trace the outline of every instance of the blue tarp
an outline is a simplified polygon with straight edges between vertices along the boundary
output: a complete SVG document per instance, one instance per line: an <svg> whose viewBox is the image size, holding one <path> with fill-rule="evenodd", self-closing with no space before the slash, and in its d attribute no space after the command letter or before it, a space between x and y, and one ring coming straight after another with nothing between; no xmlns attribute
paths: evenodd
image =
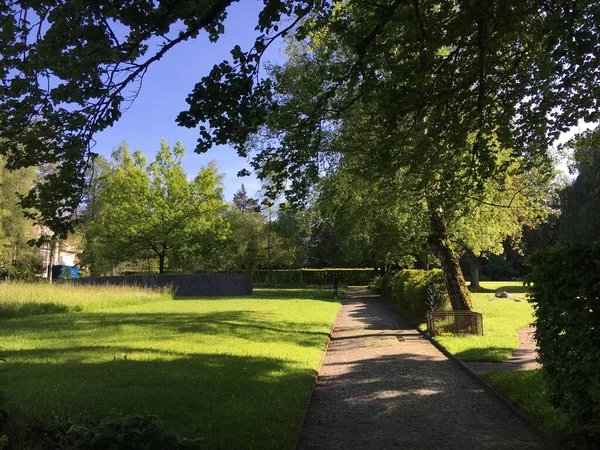
<svg viewBox="0 0 600 450"><path fill-rule="evenodd" d="M71 274L70 278L78 278L78 269L76 266L58 265L54 265L52 268L52 278L54 279L65 278L69 278L64 276L69 273L68 271L69 269Z"/></svg>

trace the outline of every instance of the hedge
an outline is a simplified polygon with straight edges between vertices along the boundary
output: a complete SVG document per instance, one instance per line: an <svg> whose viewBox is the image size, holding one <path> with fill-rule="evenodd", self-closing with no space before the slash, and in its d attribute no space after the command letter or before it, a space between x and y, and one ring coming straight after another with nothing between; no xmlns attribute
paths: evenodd
<svg viewBox="0 0 600 450"><path fill-rule="evenodd" d="M269 271L265 270L254 271L253 278L254 283L267 283L277 285L333 285L334 277L337 277L339 285L368 285L375 277L375 273L373 269L362 268L356 269L340 268L318 269L305 269L273 270L270 271L270 281L269 278Z"/></svg>
<svg viewBox="0 0 600 450"><path fill-rule="evenodd" d="M409 269L403 270L387 276L383 279L381 291L386 300L394 304L399 312L408 316L419 322L424 322L426 319L426 313L430 310L442 310L451 309L446 287L443 278L442 271L438 269L428 270L430 271Z"/></svg>
<svg viewBox="0 0 600 450"><path fill-rule="evenodd" d="M536 337L539 348L539 357L549 385L549 394L554 405L566 413L572 438L578 448L600 448L600 241L590 245L560 243L556 246L534 254L527 262L533 270L526 280L530 286L531 298L535 312Z"/></svg>

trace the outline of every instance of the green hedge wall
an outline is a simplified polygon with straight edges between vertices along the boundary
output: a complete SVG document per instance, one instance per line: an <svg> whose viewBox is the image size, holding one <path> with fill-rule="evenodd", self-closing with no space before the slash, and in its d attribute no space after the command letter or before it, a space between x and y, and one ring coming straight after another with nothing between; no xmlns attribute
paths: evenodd
<svg viewBox="0 0 600 450"><path fill-rule="evenodd" d="M386 276L383 280L381 290L386 300L394 304L399 312L410 317L419 322L424 322L426 319L426 314L429 309L440 310L451 309L446 288L441 270L437 269L428 271L424 270L419 270L410 269L404 270Z"/></svg>
<svg viewBox="0 0 600 450"><path fill-rule="evenodd" d="M300 269L278 270L272 270L270 274L270 282L268 279L268 270L261 270L255 271L253 275L253 281L256 283L267 283L275 285L333 285L334 276L338 277L338 285L368 285L375 277L375 273L373 269L359 269L331 268L329 269Z"/></svg>
<svg viewBox="0 0 600 450"><path fill-rule="evenodd" d="M539 356L549 383L549 392L554 405L565 412L569 420L570 431L577 448L600 448L600 242L590 245L560 243L556 246L535 254L527 261L533 271L527 278L535 311L536 337L539 347Z"/></svg>

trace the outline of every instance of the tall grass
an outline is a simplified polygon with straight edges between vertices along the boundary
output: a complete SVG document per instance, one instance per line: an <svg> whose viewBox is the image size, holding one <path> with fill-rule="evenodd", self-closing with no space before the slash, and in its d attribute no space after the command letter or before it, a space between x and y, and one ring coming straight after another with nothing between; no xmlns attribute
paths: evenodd
<svg viewBox="0 0 600 450"><path fill-rule="evenodd" d="M171 292L166 289L159 290L141 287L121 286L89 286L65 284L33 283L23 283L13 282L8 284L0 284L0 318L22 317L34 315L82 311L89 312L134 305L139 305L173 298Z"/></svg>

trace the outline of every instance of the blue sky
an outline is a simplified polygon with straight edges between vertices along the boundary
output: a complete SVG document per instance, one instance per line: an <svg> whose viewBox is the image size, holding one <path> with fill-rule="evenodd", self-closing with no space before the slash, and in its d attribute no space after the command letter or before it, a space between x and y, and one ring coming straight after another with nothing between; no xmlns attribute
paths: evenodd
<svg viewBox="0 0 600 450"><path fill-rule="evenodd" d="M231 6L228 12L228 17L225 23L225 33L216 44L210 43L203 34L194 40L182 43L172 49L159 61L153 64L146 74L140 94L129 109L114 126L96 135L96 145L94 151L108 157L121 142L127 141L131 150L142 149L149 160L153 160L163 138L171 145L180 140L187 150L184 160L184 167L189 176L194 176L201 167L213 159L217 161L220 172L225 174L225 199L230 201L243 182L249 194L254 195L260 188L260 182L254 177L237 178L237 171L248 166L246 160L239 157L232 148L225 146L215 147L205 154L197 154L193 152L198 134L197 129L187 129L176 125L175 119L179 112L188 108L185 99L199 80L209 72L213 65L231 57L229 51L237 44L246 49L251 47L257 32L254 30L263 2L256 0L246 0ZM283 61L278 48L270 48L266 58L269 62Z"/></svg>

